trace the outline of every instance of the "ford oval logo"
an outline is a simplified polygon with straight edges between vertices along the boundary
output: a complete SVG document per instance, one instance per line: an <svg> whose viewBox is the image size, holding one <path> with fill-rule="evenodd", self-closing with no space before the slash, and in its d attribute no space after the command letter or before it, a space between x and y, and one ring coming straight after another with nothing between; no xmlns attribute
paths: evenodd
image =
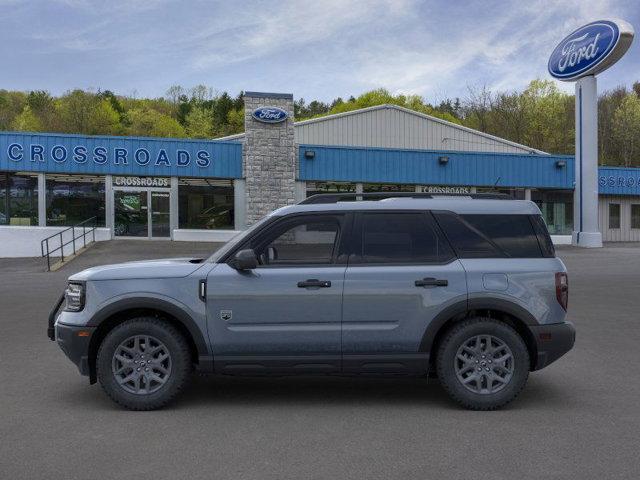
<svg viewBox="0 0 640 480"><path fill-rule="evenodd" d="M288 117L288 113L284 110L280 108L276 107L259 107L253 111L252 115L254 119L261 122L268 123L277 123L285 121Z"/></svg>
<svg viewBox="0 0 640 480"><path fill-rule="evenodd" d="M614 21L602 20L593 22L579 28L562 40L552 53L548 63L548 70L553 77L563 80L572 80L590 74L594 74L603 70L620 58L624 52L604 65L601 64L610 56L618 44L620 37L620 28ZM600 64L601 68L597 68Z"/></svg>

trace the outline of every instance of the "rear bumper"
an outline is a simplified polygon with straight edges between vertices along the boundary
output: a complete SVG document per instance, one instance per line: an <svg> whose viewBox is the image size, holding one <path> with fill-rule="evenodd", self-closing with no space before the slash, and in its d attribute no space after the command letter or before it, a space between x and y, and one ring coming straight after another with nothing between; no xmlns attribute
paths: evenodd
<svg viewBox="0 0 640 480"><path fill-rule="evenodd" d="M91 337L96 329L91 327L72 326L56 323L55 328L55 339L60 347L66 355L78 368L81 374L86 376L90 376L89 358L88 354Z"/></svg>
<svg viewBox="0 0 640 480"><path fill-rule="evenodd" d="M547 366L558 359L574 347L576 332L572 322L565 322L563 323L535 326L529 327L535 339L537 350L537 357L533 366L532 370L538 370Z"/></svg>

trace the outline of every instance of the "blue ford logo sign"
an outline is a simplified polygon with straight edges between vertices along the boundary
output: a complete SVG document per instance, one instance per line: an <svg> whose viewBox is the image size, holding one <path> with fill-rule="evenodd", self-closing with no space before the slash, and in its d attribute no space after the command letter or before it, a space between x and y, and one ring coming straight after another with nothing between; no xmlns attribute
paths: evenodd
<svg viewBox="0 0 640 480"><path fill-rule="evenodd" d="M277 123L285 121L288 117L288 113L284 110L280 108L276 107L259 107L253 111L252 115L254 119L261 122L268 123Z"/></svg>
<svg viewBox="0 0 640 480"><path fill-rule="evenodd" d="M606 69L620 59L629 47L633 38L634 32L632 27L627 22L607 20L601 20L590 23L579 28L562 40L552 53L548 63L549 73L554 77L561 80L570 81L588 75L594 75Z"/></svg>

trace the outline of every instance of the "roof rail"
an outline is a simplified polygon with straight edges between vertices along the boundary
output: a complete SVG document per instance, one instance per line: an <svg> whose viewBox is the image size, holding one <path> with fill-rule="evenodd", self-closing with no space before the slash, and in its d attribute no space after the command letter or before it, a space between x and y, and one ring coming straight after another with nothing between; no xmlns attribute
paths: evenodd
<svg viewBox="0 0 640 480"><path fill-rule="evenodd" d="M323 204L336 203L344 201L379 200L397 198L430 199L440 197L457 197L477 199L513 200L512 196L502 193L472 193L468 194L460 193L437 193L405 192L375 192L361 193L350 192L346 193L337 193L315 194L301 201L297 204Z"/></svg>

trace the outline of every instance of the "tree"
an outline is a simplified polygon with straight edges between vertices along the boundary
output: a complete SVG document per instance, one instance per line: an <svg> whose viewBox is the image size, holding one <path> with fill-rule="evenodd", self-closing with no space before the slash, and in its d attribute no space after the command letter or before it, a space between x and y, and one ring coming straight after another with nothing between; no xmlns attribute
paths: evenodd
<svg viewBox="0 0 640 480"><path fill-rule="evenodd" d="M96 96L90 93L79 90L74 90L63 95L58 102L58 111L62 126L62 130L66 133L76 133L89 134L89 123L92 112L97 106Z"/></svg>
<svg viewBox="0 0 640 480"><path fill-rule="evenodd" d="M25 105L23 110L14 120L12 124L12 129L17 131L38 132L42 130L42 126L40 121L34 113L29 105Z"/></svg>
<svg viewBox="0 0 640 480"><path fill-rule="evenodd" d="M88 134L95 135L115 135L125 133L120 121L121 118L119 114L113 107L111 102L107 99L103 99L97 103L91 112L88 120L88 124L86 129Z"/></svg>
<svg viewBox="0 0 640 480"><path fill-rule="evenodd" d="M181 124L175 119L147 107L132 109L129 113L129 117L131 125L128 129L128 134L138 136L163 137L176 137L178 138L186 136L185 131Z"/></svg>
<svg viewBox="0 0 640 480"><path fill-rule="evenodd" d="M523 138L524 143L535 148L554 153L568 153L573 151L573 136L566 133L574 128L567 123L567 103L572 102L572 98L559 90L556 84L550 80L533 80L522 94L523 105L529 117L528 128Z"/></svg>
<svg viewBox="0 0 640 480"><path fill-rule="evenodd" d="M237 109L230 110L227 116L227 130L224 135L229 135L244 132L244 108L239 108Z"/></svg>
<svg viewBox="0 0 640 480"><path fill-rule="evenodd" d="M640 152L640 98L634 93L630 93L625 96L620 105L616 110L613 117L612 126L612 139L620 146L622 155L621 162L624 166L630 166L633 164L638 164L638 159L636 158Z"/></svg>
<svg viewBox="0 0 640 480"><path fill-rule="evenodd" d="M9 91L5 90L0 90L0 130L7 130L11 129L15 118L22 112L26 103L26 95L22 92Z"/></svg>
<svg viewBox="0 0 640 480"><path fill-rule="evenodd" d="M184 88L178 85L173 85L167 90L166 95L171 103L176 104L178 103L181 97L185 95L185 91Z"/></svg>
<svg viewBox="0 0 640 480"><path fill-rule="evenodd" d="M212 138L213 134L212 116L210 111L202 107L196 107L191 110L186 119L186 132L189 137L194 138Z"/></svg>

